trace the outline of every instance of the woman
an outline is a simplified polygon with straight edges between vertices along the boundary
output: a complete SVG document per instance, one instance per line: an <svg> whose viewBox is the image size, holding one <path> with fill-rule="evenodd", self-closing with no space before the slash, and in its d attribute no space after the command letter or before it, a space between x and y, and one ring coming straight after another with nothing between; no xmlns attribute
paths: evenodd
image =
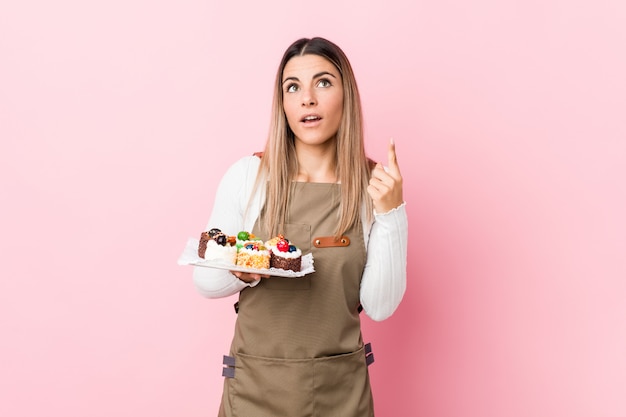
<svg viewBox="0 0 626 417"><path fill-rule="evenodd" d="M219 415L244 417L373 416L373 405L367 368L372 358L362 341L359 314L362 309L374 320L383 320L393 313L404 294L406 282L407 219L402 194L402 181L392 141L389 145L387 170L367 159L364 149L360 98L351 66L339 47L323 38L297 40L285 52L276 76L270 134L263 154L243 158L229 169L220 183L208 228L217 227L231 235L245 229L266 240L281 232L305 253L313 252L315 272L299 279L278 277L195 267L194 281L200 293L208 297L223 297L239 293L238 314L230 355L225 358L225 383Z"/></svg>

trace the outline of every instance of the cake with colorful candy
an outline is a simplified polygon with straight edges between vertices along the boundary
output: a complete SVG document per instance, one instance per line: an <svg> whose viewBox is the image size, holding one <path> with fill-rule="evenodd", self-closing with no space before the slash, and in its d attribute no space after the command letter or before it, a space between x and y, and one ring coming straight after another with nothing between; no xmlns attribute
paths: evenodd
<svg viewBox="0 0 626 417"><path fill-rule="evenodd" d="M238 249L236 261L236 265L247 268L260 269L268 269L270 266L270 253L261 240L249 240L243 242L241 247Z"/></svg>

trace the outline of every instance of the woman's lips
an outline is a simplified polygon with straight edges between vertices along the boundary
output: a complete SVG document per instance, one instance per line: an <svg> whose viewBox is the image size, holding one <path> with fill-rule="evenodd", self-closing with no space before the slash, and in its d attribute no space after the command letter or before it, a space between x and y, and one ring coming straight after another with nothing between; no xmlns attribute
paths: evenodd
<svg viewBox="0 0 626 417"><path fill-rule="evenodd" d="M321 116L320 116L316 114L306 114L308 115L304 115L301 119L301 122L314 121L321 119Z"/></svg>
<svg viewBox="0 0 626 417"><path fill-rule="evenodd" d="M305 125L308 126L313 126L318 124L321 122L322 118L321 116L314 114L309 114L301 118L300 122Z"/></svg>

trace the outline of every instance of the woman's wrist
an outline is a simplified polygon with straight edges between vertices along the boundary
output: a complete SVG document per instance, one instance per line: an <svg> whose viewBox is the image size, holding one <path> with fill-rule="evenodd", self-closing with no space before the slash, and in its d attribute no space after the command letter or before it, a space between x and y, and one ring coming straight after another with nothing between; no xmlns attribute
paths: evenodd
<svg viewBox="0 0 626 417"><path fill-rule="evenodd" d="M395 211L397 211L401 209L402 207L406 205L406 202L404 201L400 203L400 204L385 211L379 211L375 209L374 210L374 215L378 216L382 216L387 215Z"/></svg>

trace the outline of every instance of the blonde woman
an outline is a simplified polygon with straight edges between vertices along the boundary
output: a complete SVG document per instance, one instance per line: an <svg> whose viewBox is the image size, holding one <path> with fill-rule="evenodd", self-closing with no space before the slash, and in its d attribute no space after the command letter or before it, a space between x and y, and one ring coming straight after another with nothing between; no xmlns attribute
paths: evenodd
<svg viewBox="0 0 626 417"><path fill-rule="evenodd" d="M207 228L217 227L231 236L243 230L250 231L264 240L281 233L306 253L313 252L315 272L297 279L195 267L194 282L200 293L209 298L224 297L239 293L238 314L230 353L225 358L225 380L219 416L257 417L270 416L330 416L355 417L374 416L373 403L367 368L374 358L362 339L359 314L362 310L375 321L384 320L394 312L403 297L406 285L407 218L402 193L402 180L393 142L389 142L388 169L369 160L365 155L360 98L351 65L340 47L322 38L296 40L285 52L276 75L270 132L264 152L241 159L228 170L220 184Z"/></svg>

